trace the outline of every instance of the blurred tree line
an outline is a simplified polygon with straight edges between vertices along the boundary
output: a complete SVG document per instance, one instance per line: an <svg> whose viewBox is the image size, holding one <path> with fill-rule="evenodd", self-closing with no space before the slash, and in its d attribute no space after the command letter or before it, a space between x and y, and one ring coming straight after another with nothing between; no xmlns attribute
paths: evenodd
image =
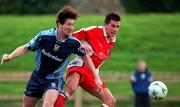
<svg viewBox="0 0 180 107"><path fill-rule="evenodd" d="M52 14L56 13L58 9L65 5L69 4L73 1L80 6L81 6L81 9L86 10L88 14L89 13L88 11L93 11L91 10L87 10L87 6L83 6L78 3L83 1L84 0L0 0L0 14ZM180 12L180 0L119 0L120 5L119 6L119 10L121 5L128 12L133 13L137 13L156 12L160 12L164 13L173 12ZM92 6L95 6L91 0L89 0L89 4ZM100 10L105 10L106 7L106 9L109 8L104 6L104 8ZM97 13L97 11L95 9L94 12L90 12L93 13ZM108 1L106 0L106 2L111 2L110 0ZM100 1L103 2L104 0ZM78 2L76 1L80 1ZM103 3L101 4L103 5Z"/></svg>
<svg viewBox="0 0 180 107"><path fill-rule="evenodd" d="M65 5L69 3L70 0L0 0L0 14L49 14L56 13L58 9Z"/></svg>
<svg viewBox="0 0 180 107"><path fill-rule="evenodd" d="M124 6L125 7L127 12L134 13L143 13L152 12L165 13L180 12L180 0L119 0Z"/></svg>

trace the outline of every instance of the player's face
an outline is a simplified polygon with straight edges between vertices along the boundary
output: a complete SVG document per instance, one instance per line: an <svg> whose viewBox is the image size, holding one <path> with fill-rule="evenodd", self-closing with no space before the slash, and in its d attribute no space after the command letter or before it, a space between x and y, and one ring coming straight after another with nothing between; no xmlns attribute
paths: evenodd
<svg viewBox="0 0 180 107"><path fill-rule="evenodd" d="M73 31L75 23L75 20L73 19L66 19L63 25L59 24L59 28L58 29L61 33L62 34L66 36L71 35Z"/></svg>
<svg viewBox="0 0 180 107"><path fill-rule="evenodd" d="M119 29L120 23L120 21L109 20L111 21L107 24L105 24L105 29L107 34L107 38L111 41L113 40Z"/></svg>
<svg viewBox="0 0 180 107"><path fill-rule="evenodd" d="M140 72L144 72L146 69L146 63L143 61L139 61L138 64L138 69Z"/></svg>

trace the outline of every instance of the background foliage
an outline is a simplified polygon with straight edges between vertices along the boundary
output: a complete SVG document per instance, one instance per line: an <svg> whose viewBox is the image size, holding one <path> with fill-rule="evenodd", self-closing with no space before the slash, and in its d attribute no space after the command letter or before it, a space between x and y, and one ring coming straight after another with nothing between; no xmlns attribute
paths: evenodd
<svg viewBox="0 0 180 107"><path fill-rule="evenodd" d="M121 3L122 1L122 5L123 3L129 13L146 13L150 12L165 13L171 13L180 12L180 5L179 7L180 1L178 0L120 0Z"/></svg>
<svg viewBox="0 0 180 107"><path fill-rule="evenodd" d="M65 5L69 4L72 0L0 0L0 14L53 14L60 8ZM118 6L120 7L116 7L117 9L117 10L122 7L119 6L121 6L125 7L126 11L130 13L145 13L149 12L166 13L171 13L180 12L180 5L179 7L180 1L178 0L119 0L119 3L122 4ZM81 7L81 10L87 10L86 12L89 13L89 11L93 11L95 12L93 13L97 13L97 10L89 10L87 8L87 4L86 6L79 4L81 5L76 5ZM85 2L89 2L88 4L92 5L96 5L90 0L89 0ZM76 2L77 1L81 3L80 0L73 0ZM105 8L101 9L99 10L106 10L108 10ZM103 7L107 7L105 6L100 6ZM103 4L104 3L100 4L103 5ZM97 0L99 1L101 0ZM98 11L100 12L102 11ZM92 13L94 12L90 12Z"/></svg>
<svg viewBox="0 0 180 107"><path fill-rule="evenodd" d="M136 61L139 59L144 59L147 61L149 68L155 71L180 71L180 32L176 29L180 27L180 20L180 14L152 14L130 15L126 15L122 16L122 21L120 29L117 35L117 41L116 45L113 50L112 55L109 61L105 63L102 67L102 71L132 71L136 66ZM55 22L55 16L49 15L44 15L42 16L0 16L0 30L1 28L0 37L0 55L12 52L15 48L28 42L32 38L40 31L52 28L52 27L56 27ZM0 70L14 70L18 71L27 70L33 70L34 66L34 52L29 52L29 53L21 57L15 59L1 66L0 65ZM81 28L90 26L95 25L103 25L104 15L82 15L77 21L75 27L75 31Z"/></svg>

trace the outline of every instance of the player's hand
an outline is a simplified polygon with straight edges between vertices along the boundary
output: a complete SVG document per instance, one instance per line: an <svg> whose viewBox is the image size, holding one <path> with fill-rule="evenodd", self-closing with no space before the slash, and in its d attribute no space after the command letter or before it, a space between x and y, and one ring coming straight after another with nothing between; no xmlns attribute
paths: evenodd
<svg viewBox="0 0 180 107"><path fill-rule="evenodd" d="M1 63L2 64L5 62L9 61L11 59L10 55L6 54L5 54L2 56Z"/></svg>
<svg viewBox="0 0 180 107"><path fill-rule="evenodd" d="M81 47L85 49L86 53L90 54L90 56L93 52L93 49L90 47L86 45L81 45Z"/></svg>

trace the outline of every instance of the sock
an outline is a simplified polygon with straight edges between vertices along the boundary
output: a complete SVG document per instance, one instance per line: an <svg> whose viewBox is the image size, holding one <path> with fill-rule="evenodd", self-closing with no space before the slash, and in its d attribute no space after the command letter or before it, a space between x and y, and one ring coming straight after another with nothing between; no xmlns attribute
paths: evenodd
<svg viewBox="0 0 180 107"><path fill-rule="evenodd" d="M101 106L102 107L109 107L109 106L103 103Z"/></svg>
<svg viewBox="0 0 180 107"><path fill-rule="evenodd" d="M63 107L63 106L68 99L68 98L70 95L66 92L61 92L57 99L55 103L55 106L53 107Z"/></svg>

